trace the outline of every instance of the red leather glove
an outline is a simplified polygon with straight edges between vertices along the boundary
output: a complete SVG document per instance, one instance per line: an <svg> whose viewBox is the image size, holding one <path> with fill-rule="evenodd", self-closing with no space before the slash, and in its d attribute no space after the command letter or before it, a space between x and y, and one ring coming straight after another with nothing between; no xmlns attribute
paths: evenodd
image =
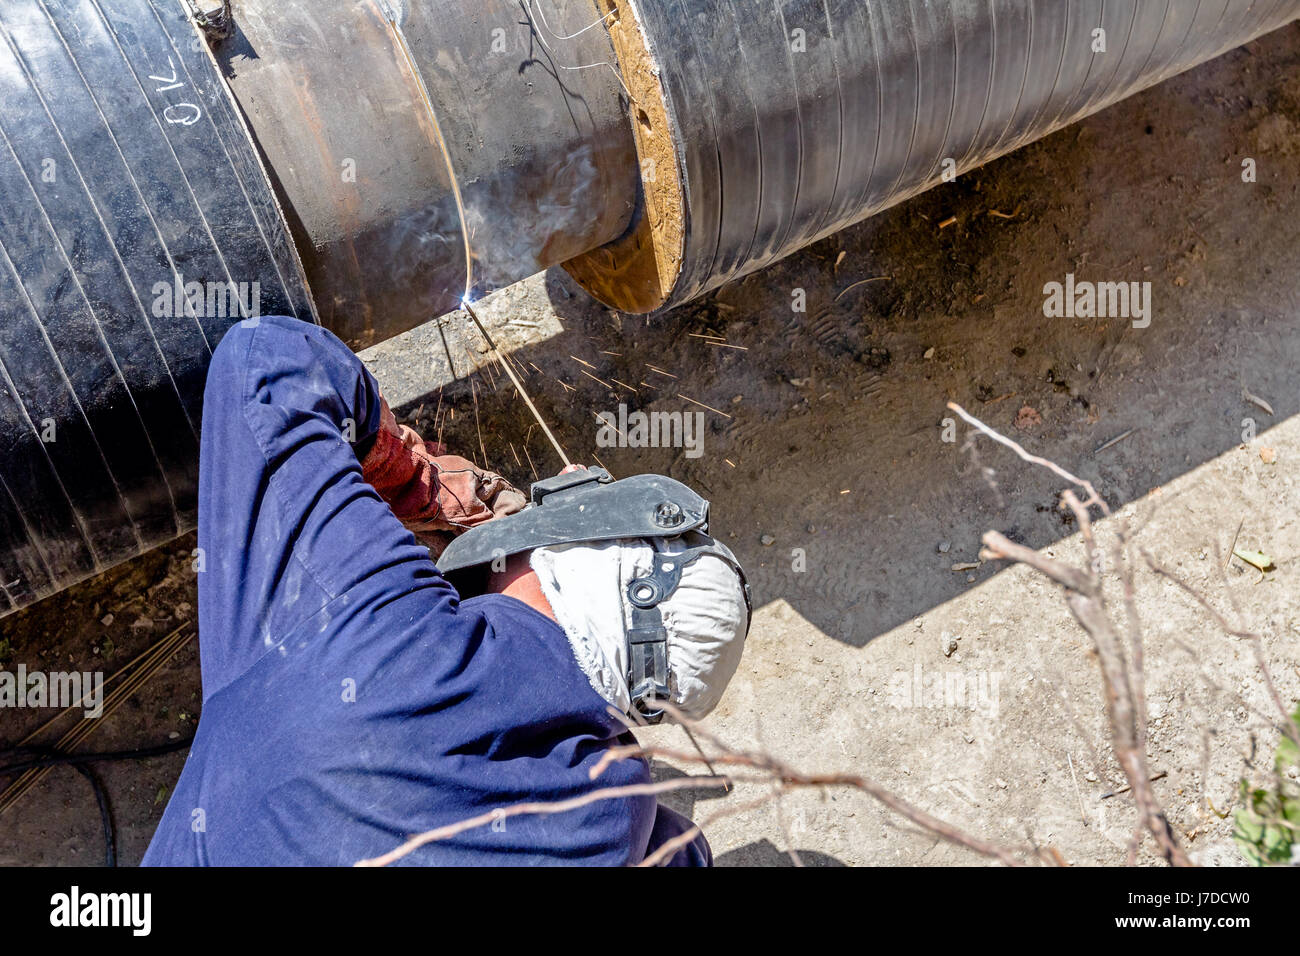
<svg viewBox="0 0 1300 956"><path fill-rule="evenodd" d="M455 535L483 522L522 510L527 502L526 497L498 474L481 469L465 458L442 454L445 450L440 444L424 442L414 430L398 424L386 400L381 398L381 424L373 445L361 461L363 476L390 505L396 516L431 549L436 558Z"/></svg>

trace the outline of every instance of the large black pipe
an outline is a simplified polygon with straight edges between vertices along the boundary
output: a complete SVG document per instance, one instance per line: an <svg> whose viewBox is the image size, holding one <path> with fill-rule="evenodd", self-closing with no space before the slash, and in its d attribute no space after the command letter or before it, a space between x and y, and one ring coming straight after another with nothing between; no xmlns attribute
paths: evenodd
<svg viewBox="0 0 1300 956"><path fill-rule="evenodd" d="M643 157L659 157L660 177L645 187L654 222L643 221L621 241L568 264L573 275L604 302L632 312L678 305L942 181L945 170L958 175L1300 16L1300 0L765 0L600 0L617 15L610 28L644 120L635 130ZM676 168L663 176L665 154Z"/></svg>
<svg viewBox="0 0 1300 956"><path fill-rule="evenodd" d="M6 613L174 537L194 525L201 393L210 353L228 326L249 314L281 312L311 319L313 307L279 211L234 105L194 27L174 0L37 0L0 3L0 614Z"/></svg>

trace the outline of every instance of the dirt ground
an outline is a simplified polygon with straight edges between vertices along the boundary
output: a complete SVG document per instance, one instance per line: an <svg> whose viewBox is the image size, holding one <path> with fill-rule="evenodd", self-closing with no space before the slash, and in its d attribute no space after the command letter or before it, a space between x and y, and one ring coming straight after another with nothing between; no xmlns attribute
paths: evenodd
<svg viewBox="0 0 1300 956"><path fill-rule="evenodd" d="M663 471L697 486L713 503L715 528L748 568L757 610L741 670L707 727L736 746L762 748L806 771L860 773L976 836L1010 846L1051 845L1071 864L1123 863L1134 814L1109 747L1096 660L1056 587L1026 569L978 560L980 534L991 528L1065 560L1082 561L1075 525L1056 505L1064 483L984 441L965 449L965 426L944 433L949 400L1094 483L1118 515L1099 527L1104 537L1124 515L1141 527L1136 542L1244 626L1257 631L1282 698L1300 698L1300 379L1300 129L1300 27L1291 26L902 205L689 306L653 319L615 315L592 302L558 269L489 297L482 313L528 371L527 385L572 457L624 474ZM1142 567L1135 580L1145 646L1154 788L1196 862L1239 864L1227 818L1241 775L1259 779L1277 742L1275 714L1249 643L1226 636L1176 587ZM525 483L559 462L458 315L448 317L364 354L401 414L425 432ZM112 670L196 613L186 539L0 622L0 662ZM860 793L798 791L706 826L720 864L808 864L971 864L983 859L925 834ZM99 817L87 782L61 767L0 820L0 863L93 864L103 858ZM109 749L151 745L189 735L199 712L198 650L192 643L145 691L100 727L88 746ZM122 863L140 860L184 759L176 754L100 768L115 809ZM646 410L704 412L702 451L597 447L597 413L623 404ZM1152 320L1045 318L1043 286L1070 273L1082 280L1151 282ZM700 821L763 796L754 784L723 798L710 790L664 798ZM49 715L7 711L0 736L13 743ZM1225 557L1233 541L1274 558L1266 575ZM967 692L938 699L911 691L940 681ZM676 728L646 735L676 748L689 747ZM1257 182L1242 182L1242 159L1255 159ZM660 761L661 779L694 769ZM807 312L792 311L797 289L806 292Z"/></svg>

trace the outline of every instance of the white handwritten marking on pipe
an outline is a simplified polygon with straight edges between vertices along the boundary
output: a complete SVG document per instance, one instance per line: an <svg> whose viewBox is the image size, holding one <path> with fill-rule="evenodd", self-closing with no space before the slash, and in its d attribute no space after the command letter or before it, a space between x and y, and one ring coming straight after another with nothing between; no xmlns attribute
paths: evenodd
<svg viewBox="0 0 1300 956"><path fill-rule="evenodd" d="M183 87L185 84L178 80L178 75L172 58L169 55L168 60L171 76L163 76L149 75L148 78L152 80L170 85L159 87L155 91L160 93Z"/></svg>
<svg viewBox="0 0 1300 956"><path fill-rule="evenodd" d="M202 117L202 110L197 104L186 102L170 104L163 111L163 119L170 125L194 126ZM164 93L185 87L185 83L179 80L177 69L172 58L167 56L170 75L151 75L147 78L163 85L155 88L155 93Z"/></svg>

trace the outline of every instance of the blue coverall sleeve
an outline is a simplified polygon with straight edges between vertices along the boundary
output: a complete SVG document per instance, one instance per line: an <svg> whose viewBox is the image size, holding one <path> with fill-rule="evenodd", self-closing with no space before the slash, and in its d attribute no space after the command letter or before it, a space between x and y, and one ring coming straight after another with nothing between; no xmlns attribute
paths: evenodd
<svg viewBox="0 0 1300 956"><path fill-rule="evenodd" d="M450 613L456 605L456 593L441 577L429 557L362 476L359 459L379 428L380 402L377 382L356 356L327 329L286 317L262 317L233 325L214 353L206 386L201 445L198 574L200 633L222 639L201 642L204 700L242 674L286 634L342 593L365 588L366 579L382 573L384 587L398 593L423 588Z"/></svg>

